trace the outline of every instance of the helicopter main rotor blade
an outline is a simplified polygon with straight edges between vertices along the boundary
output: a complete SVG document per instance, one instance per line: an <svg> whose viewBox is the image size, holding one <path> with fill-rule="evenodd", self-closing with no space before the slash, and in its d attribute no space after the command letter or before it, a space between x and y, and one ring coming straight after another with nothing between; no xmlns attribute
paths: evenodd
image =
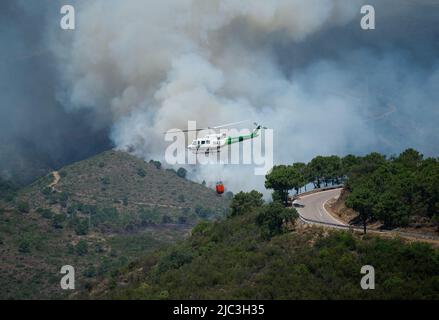
<svg viewBox="0 0 439 320"><path fill-rule="evenodd" d="M245 121L241 121L227 124L219 126L212 127L209 129L216 129L230 126L243 123L250 121L248 120L243 120Z"/></svg>
<svg viewBox="0 0 439 320"><path fill-rule="evenodd" d="M186 130L188 129L184 130L175 130L163 132L163 134L172 133L187 132L199 131L211 129L209 128L197 128L199 129Z"/></svg>
<svg viewBox="0 0 439 320"><path fill-rule="evenodd" d="M247 122L250 120L243 120L245 121L241 121L227 124L219 126L210 127L204 128L200 128L188 130L189 129L183 130L175 130L164 132L162 133L164 134L169 133L188 132L207 130L212 130L230 126Z"/></svg>

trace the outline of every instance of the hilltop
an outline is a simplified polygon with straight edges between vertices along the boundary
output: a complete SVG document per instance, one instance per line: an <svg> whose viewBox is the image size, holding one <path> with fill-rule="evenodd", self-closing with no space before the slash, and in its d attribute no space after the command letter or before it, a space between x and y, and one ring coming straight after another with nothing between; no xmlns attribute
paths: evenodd
<svg viewBox="0 0 439 320"><path fill-rule="evenodd" d="M60 272L61 265L71 264L76 269L79 292L89 287L96 279L127 265L141 254L145 254L184 238L196 223L205 219L214 220L225 215L228 209L229 201L202 185L189 181L173 170L163 169L158 161L146 162L126 153L112 150L62 168L17 191L11 196L12 191L7 191L7 197L0 201L0 250L2 258L0 284L2 288L1 298L62 298L68 295L59 288Z"/></svg>
<svg viewBox="0 0 439 320"><path fill-rule="evenodd" d="M135 219L140 211L150 211L150 223L160 223L164 214L166 223L179 223L195 222L199 218L213 218L224 213L227 208L227 201L217 195L214 191L199 184L178 176L174 170L162 168L160 162L154 161L146 162L124 152L111 150L65 167L56 172L48 175L25 188L19 193L18 200L27 202L32 209L48 207L57 212L62 212L65 208L69 213L86 205L85 211L94 211L100 208L114 208Z"/></svg>

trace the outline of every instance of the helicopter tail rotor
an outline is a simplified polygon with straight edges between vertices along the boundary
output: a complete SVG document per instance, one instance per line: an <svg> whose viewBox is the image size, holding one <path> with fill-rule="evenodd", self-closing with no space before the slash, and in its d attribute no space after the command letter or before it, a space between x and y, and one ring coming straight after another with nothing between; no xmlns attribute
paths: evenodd
<svg viewBox="0 0 439 320"><path fill-rule="evenodd" d="M262 125L255 122L254 123L255 127L256 125L256 129L269 129L267 127L263 126Z"/></svg>

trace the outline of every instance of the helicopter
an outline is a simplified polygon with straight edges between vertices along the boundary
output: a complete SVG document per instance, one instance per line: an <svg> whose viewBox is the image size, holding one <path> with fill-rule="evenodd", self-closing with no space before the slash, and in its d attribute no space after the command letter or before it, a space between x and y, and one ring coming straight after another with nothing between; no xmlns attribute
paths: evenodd
<svg viewBox="0 0 439 320"><path fill-rule="evenodd" d="M220 152L223 147L230 145L234 143L238 143L247 140L252 139L258 136L261 129L267 129L267 128L257 123L254 123L255 127L251 133L243 135L235 136L231 136L224 132L220 133L210 134L200 138L193 140L192 143L187 146L188 150L194 153L203 153L207 154L209 153ZM209 129L213 129L213 130L230 126L238 124L243 122L234 123L225 125L202 129L196 129L192 131L199 131Z"/></svg>
<svg viewBox="0 0 439 320"><path fill-rule="evenodd" d="M258 136L261 129L268 129L266 127L254 122L255 127L251 133L242 135L234 136L229 135L225 132L206 135L206 136L193 140L192 143L187 146L188 150L195 154L203 153L207 154L220 152L223 147L236 143L242 142L246 140L252 139ZM239 122L231 123L223 125L213 127L193 129L194 130L182 130L182 132L198 131L207 130L216 130L222 128L228 127L242 123L248 121L241 121Z"/></svg>

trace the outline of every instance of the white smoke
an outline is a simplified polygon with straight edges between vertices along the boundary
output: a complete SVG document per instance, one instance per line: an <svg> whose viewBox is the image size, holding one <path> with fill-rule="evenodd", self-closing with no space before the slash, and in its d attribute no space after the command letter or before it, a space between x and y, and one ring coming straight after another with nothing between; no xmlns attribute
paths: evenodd
<svg viewBox="0 0 439 320"><path fill-rule="evenodd" d="M188 120L196 120L199 126L215 125L249 119L259 122L275 130L275 162L305 161L317 154L342 154L347 150L366 150L380 142L366 119L374 114L365 108L365 102L358 98L364 95L362 72L348 72L342 64L320 59L290 74L280 65L274 49L276 44L304 42L309 37L327 28L338 28L359 17L361 1L313 0L246 0L169 0L155 1L135 0L123 1L95 0L80 3L77 7L77 26L72 43L56 47L55 51L59 57L64 84L64 104L72 108L91 108L113 128L111 136L118 149L129 149L145 159L162 159L166 145L162 132L171 128L185 128ZM253 176L253 168L233 167L200 167L192 178L211 182L222 179L231 190L258 188L262 190L263 178ZM370 63L376 70L367 70L372 74L384 67L398 68L385 57L380 57L378 67L375 60ZM365 52L354 52L352 60L360 61ZM371 104L381 103L374 98ZM292 60L296 52L290 52Z"/></svg>

